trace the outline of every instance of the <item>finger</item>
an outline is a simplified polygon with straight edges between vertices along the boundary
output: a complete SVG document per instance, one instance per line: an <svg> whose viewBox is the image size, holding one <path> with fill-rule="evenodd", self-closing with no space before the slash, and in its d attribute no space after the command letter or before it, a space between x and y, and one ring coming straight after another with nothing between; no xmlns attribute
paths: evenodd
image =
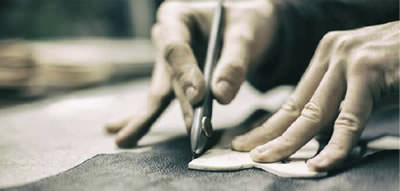
<svg viewBox="0 0 400 191"><path fill-rule="evenodd" d="M175 80L173 80L173 87L175 95L177 98L180 104L180 105L184 120L186 129L189 134L191 126L192 125L193 115L193 108L191 104L185 96L181 87L177 81Z"/></svg>
<svg viewBox="0 0 400 191"><path fill-rule="evenodd" d="M254 161L263 162L274 162L286 158L295 152L305 144L321 130L321 127L325 127L329 122L333 120L336 115L339 108L340 102L343 98L345 89L344 75L341 66L337 64L329 68L311 99L305 106L300 115L289 127L282 135L263 145L257 147L251 151L251 156Z"/></svg>
<svg viewBox="0 0 400 191"><path fill-rule="evenodd" d="M197 103L201 100L204 95L205 91L205 83L204 78L200 70L194 57L193 53L190 48L188 44L173 44L175 45L170 45L170 49L166 56L167 62L172 65L173 71L173 78L178 82L184 93L184 95L193 105Z"/></svg>
<svg viewBox="0 0 400 191"><path fill-rule="evenodd" d="M135 146L140 138L147 133L151 126L167 107L169 105L173 98L172 90L170 82L170 76L165 65L158 59L154 68L153 72L152 79L149 96L147 102L147 106L146 110L143 115L123 121L118 124L121 128L117 135L116 139L116 143L119 147L123 147L123 148ZM113 128L112 126L108 128Z"/></svg>
<svg viewBox="0 0 400 191"><path fill-rule="evenodd" d="M323 48L318 48L315 55L306 71L296 88L294 92L289 99L280 109L280 110L276 113L268 120L265 123L246 134L235 138L232 143L232 149L240 151L249 151L257 146L265 143L281 135L297 118L300 114L304 106L309 100L317 88L321 80L327 71L328 65L327 61L324 60L321 55L325 55Z"/></svg>
<svg viewBox="0 0 400 191"><path fill-rule="evenodd" d="M329 140L332 135L333 131L333 126L334 120L327 125L321 128L320 132L315 136L315 138L319 143L321 145L325 145L327 144ZM334 118L336 118L335 116ZM340 112L340 109L339 110Z"/></svg>
<svg viewBox="0 0 400 191"><path fill-rule="evenodd" d="M130 117L128 118L126 118L121 120L111 121L106 123L105 126L105 130L109 133L113 134L117 133L133 119Z"/></svg>
<svg viewBox="0 0 400 191"><path fill-rule="evenodd" d="M216 67L215 71L213 75L212 84L212 88L213 94L217 101L223 104L227 104L231 102L234 98L239 90L241 85L245 79L247 73L249 62L249 58L250 44L253 39L254 41L254 31L250 30L242 30L245 28L249 28L249 24L242 22L233 24L228 20L226 24L226 29L224 35L224 42L222 50L221 57Z"/></svg>
<svg viewBox="0 0 400 191"><path fill-rule="evenodd" d="M204 95L205 84L204 79L193 52L190 46L191 42L191 31L195 25L193 13L190 10L190 8L185 6L186 4L179 2L172 2L170 3L166 3L160 8L158 16L158 24L156 29L153 33L153 38L159 48L163 58L171 66L173 78L176 78L183 90L185 97L193 104L199 103Z"/></svg>
<svg viewBox="0 0 400 191"><path fill-rule="evenodd" d="M153 70L152 80L149 93L149 98L147 108L149 114L153 113L163 104L159 104L160 102L169 101L164 98L171 93L171 86L169 80L169 75L164 67L157 65ZM140 119L151 115L141 115L133 116L118 120L108 122L105 124L105 128L108 133L118 133L123 127L127 126L129 122L134 121L140 121Z"/></svg>
<svg viewBox="0 0 400 191"><path fill-rule="evenodd" d="M204 92L199 92L197 90L204 91L203 87L205 83L202 76L201 72L197 71L198 67L192 65L197 65L196 61L193 54L187 44L183 43L182 46L178 45L176 46L173 54L181 54L181 53L189 55L180 59L178 55L168 55L167 58L163 54L160 58L160 63L163 63L168 70L171 76L172 87L176 98L177 98L182 111L186 129L188 130L191 126L193 114L192 104L197 103L203 97ZM159 26L153 31L153 39L156 39L160 37L159 33L161 29ZM193 79L190 78L190 76L198 76ZM196 82L191 84L188 80L194 80L191 82ZM185 63L184 59L190 59ZM196 86L191 86L194 84L199 84ZM171 44L167 44L167 46L171 46ZM170 64L168 64L168 59ZM158 40L159 43L161 40Z"/></svg>
<svg viewBox="0 0 400 191"><path fill-rule="evenodd" d="M327 170L338 167L341 164L358 140L371 112L373 105L373 98L365 80L359 80L354 78L349 80L347 93L344 100L342 109L338 117L335 122L333 134L327 146L315 157L307 162L308 167L316 171Z"/></svg>

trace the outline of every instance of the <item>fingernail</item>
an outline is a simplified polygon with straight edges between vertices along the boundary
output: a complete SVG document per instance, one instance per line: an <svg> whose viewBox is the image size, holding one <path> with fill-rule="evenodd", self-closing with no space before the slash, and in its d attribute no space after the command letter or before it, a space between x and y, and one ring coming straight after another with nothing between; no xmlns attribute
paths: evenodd
<svg viewBox="0 0 400 191"><path fill-rule="evenodd" d="M243 145L242 142L243 144L244 138L242 136L239 136L235 137L232 141L232 146L237 149L241 149Z"/></svg>
<svg viewBox="0 0 400 191"><path fill-rule="evenodd" d="M254 150L254 153L260 154L264 152L265 152L266 148L265 150L262 146L258 146L251 151L253 152Z"/></svg>
<svg viewBox="0 0 400 191"><path fill-rule="evenodd" d="M190 99L190 101L194 100L194 99L197 95L198 92L194 87L190 86L186 88L185 93L185 94L189 101Z"/></svg>
<svg viewBox="0 0 400 191"><path fill-rule="evenodd" d="M312 168L313 170L318 171L327 167L328 161L326 158L319 156L318 156L314 158L308 161L308 162Z"/></svg>
<svg viewBox="0 0 400 191"><path fill-rule="evenodd" d="M250 151L250 156L252 159L253 160L257 162L260 162L265 160L265 157L268 157L268 154L263 152L259 147L256 147L256 148Z"/></svg>

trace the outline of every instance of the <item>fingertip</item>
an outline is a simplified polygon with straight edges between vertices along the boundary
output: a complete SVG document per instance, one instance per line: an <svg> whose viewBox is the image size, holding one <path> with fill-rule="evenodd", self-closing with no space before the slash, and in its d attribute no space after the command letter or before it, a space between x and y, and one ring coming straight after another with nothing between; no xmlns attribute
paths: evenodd
<svg viewBox="0 0 400 191"><path fill-rule="evenodd" d="M115 121L111 121L107 122L104 124L104 128L107 133L114 134L118 133L129 121L131 119L123 119L125 120Z"/></svg>
<svg viewBox="0 0 400 191"><path fill-rule="evenodd" d="M236 87L230 82L226 80L219 80L221 81L217 81L213 87L212 86L214 96L219 103L225 105L230 103L234 98L238 90L238 88Z"/></svg>
<svg viewBox="0 0 400 191"><path fill-rule="evenodd" d="M319 155L307 161L306 164L309 169L313 171L323 171L327 168L328 164L327 165L327 160L326 160L322 158Z"/></svg>
<svg viewBox="0 0 400 191"><path fill-rule="evenodd" d="M110 134L114 134L118 133L118 132L121 128L122 127L115 125L117 124L107 123L109 124L105 124L104 127L105 131Z"/></svg>
<svg viewBox="0 0 400 191"><path fill-rule="evenodd" d="M345 151L339 149L334 147L335 146L330 145L330 146L325 147L325 149L320 152L317 156L307 161L307 165L311 170L318 171L326 171L330 170L335 169L341 166L346 158L347 155Z"/></svg>
<svg viewBox="0 0 400 191"><path fill-rule="evenodd" d="M116 145L120 148L131 148L136 146L137 144L137 140L121 135L117 135L116 139L115 140Z"/></svg>
<svg viewBox="0 0 400 191"><path fill-rule="evenodd" d="M244 152L247 152L251 150L252 149L248 147L247 140L245 136L239 136L235 137L232 141L231 145L233 150Z"/></svg>
<svg viewBox="0 0 400 191"><path fill-rule="evenodd" d="M118 133L115 138L115 142L118 147L121 148L131 148L136 146L139 139L142 137L141 134L140 130L137 130L139 129L134 127L138 127L136 123L139 121L131 121L131 123L123 127Z"/></svg>
<svg viewBox="0 0 400 191"><path fill-rule="evenodd" d="M244 134L236 137L232 140L232 149L239 151L246 152L248 152L253 149L260 145L263 145L267 143L279 135L277 132L273 132L269 131L272 129L265 128L265 122L263 125L259 126Z"/></svg>
<svg viewBox="0 0 400 191"><path fill-rule="evenodd" d="M232 58L232 55L228 56L224 55L226 56L222 56L215 70L215 74L213 74L212 88L214 95L219 103L224 104L229 104L234 98L239 90L241 85L246 78L248 63L242 59L238 58Z"/></svg>
<svg viewBox="0 0 400 191"><path fill-rule="evenodd" d="M276 162L285 159L289 157L299 149L302 145L303 144L298 144L289 140L289 139L285 138L282 136L280 136L271 141L270 141L265 144L256 147L256 148L251 151L253 154L254 160L257 162Z"/></svg>
<svg viewBox="0 0 400 191"><path fill-rule="evenodd" d="M250 151L250 155L251 159L255 162L263 162L263 157L261 153L257 150L257 147L255 148Z"/></svg>
<svg viewBox="0 0 400 191"><path fill-rule="evenodd" d="M264 148L262 147L264 146L258 146L250 151L250 155L251 159L255 162L274 162L277 160L272 157L271 152L270 152Z"/></svg>

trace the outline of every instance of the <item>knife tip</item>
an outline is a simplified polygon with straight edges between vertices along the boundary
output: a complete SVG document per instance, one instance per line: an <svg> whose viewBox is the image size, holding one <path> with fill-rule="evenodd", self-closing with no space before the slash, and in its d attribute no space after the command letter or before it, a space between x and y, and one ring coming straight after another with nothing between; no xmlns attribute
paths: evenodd
<svg viewBox="0 0 400 191"><path fill-rule="evenodd" d="M192 160L193 160L199 157L201 155L199 154L198 154L194 152L192 154Z"/></svg>

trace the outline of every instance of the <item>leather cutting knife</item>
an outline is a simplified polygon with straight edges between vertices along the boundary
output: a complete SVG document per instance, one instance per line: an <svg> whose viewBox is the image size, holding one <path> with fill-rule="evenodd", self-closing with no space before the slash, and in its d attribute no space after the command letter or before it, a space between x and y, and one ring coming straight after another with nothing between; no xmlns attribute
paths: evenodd
<svg viewBox="0 0 400 191"><path fill-rule="evenodd" d="M211 80L214 68L217 62L218 57L220 52L222 41L222 32L224 16L223 0L219 0L216 8L214 12L210 36L208 43L207 53L203 72L205 80L206 85L205 90L205 95L203 100L201 104L194 108L194 112L193 121L190 134L191 147L194 159L203 153L209 139L213 135L213 130L211 122L213 102L213 96L211 90Z"/></svg>

